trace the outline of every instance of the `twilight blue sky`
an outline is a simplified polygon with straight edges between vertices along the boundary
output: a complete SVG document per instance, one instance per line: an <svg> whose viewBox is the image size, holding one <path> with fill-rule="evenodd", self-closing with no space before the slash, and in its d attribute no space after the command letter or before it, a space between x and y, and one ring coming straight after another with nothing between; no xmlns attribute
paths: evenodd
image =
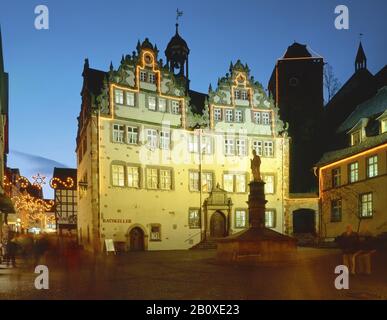
<svg viewBox="0 0 387 320"><path fill-rule="evenodd" d="M180 32L190 47L190 69L191 89L207 92L209 82L215 85L218 78L227 72L231 60L240 59L248 64L254 77L266 86L275 62L293 41L307 44L330 63L342 84L354 72L354 61L359 39L359 33L363 33L363 45L368 58L369 71L375 73L387 63L387 0L365 0L349 1L327 0L314 1L302 0L285 1L275 0L266 1L258 0L177 0L165 1L155 0L65 1L0 0L0 22L3 38L3 46L6 71L10 73L10 148L9 167L19 167L24 175L29 177L38 171L50 175L53 167L59 163L72 167L76 166L74 151L82 81L81 76L84 58L89 57L91 67L107 70L111 60L117 66L123 54L131 53L135 48L138 39L143 40L146 36L159 47L162 58L166 44L174 33L176 7L185 12L180 23ZM47 5L50 11L50 30L36 30L34 26L34 7L40 4ZM342 3L349 7L350 23L349 30L335 30L334 25L334 8Z"/></svg>

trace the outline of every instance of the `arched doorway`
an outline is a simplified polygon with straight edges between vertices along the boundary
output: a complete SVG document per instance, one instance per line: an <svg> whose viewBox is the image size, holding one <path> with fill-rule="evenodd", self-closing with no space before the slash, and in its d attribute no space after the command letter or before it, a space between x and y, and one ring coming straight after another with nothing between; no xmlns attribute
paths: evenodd
<svg viewBox="0 0 387 320"><path fill-rule="evenodd" d="M144 249L144 233L142 229L138 227L134 227L129 233L129 250L132 251L143 251Z"/></svg>
<svg viewBox="0 0 387 320"><path fill-rule="evenodd" d="M313 234L315 233L315 211L311 209L298 209L293 212L293 233L296 234L304 234L308 233Z"/></svg>
<svg viewBox="0 0 387 320"><path fill-rule="evenodd" d="M225 216L222 212L218 211L216 211L216 212L212 214L210 222L210 236L214 238L218 238L225 237L226 235L226 220Z"/></svg>

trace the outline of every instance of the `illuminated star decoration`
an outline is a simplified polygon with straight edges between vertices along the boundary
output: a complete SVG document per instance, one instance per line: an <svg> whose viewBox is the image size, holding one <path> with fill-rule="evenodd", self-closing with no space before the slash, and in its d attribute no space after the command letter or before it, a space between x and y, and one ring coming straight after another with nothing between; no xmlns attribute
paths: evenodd
<svg viewBox="0 0 387 320"><path fill-rule="evenodd" d="M35 176L32 176L33 181L34 179L33 185L40 189L42 189L42 186L46 184L45 180L46 178L45 176L41 176L38 172Z"/></svg>

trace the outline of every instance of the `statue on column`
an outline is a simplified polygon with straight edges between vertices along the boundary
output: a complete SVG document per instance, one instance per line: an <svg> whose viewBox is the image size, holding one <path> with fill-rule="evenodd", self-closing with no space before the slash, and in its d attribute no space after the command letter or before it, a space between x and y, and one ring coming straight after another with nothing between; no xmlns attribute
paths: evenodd
<svg viewBox="0 0 387 320"><path fill-rule="evenodd" d="M251 169L253 177L253 181L257 182L261 182L262 181L260 171L261 160L259 156L257 155L256 150L253 150L253 159L251 159Z"/></svg>

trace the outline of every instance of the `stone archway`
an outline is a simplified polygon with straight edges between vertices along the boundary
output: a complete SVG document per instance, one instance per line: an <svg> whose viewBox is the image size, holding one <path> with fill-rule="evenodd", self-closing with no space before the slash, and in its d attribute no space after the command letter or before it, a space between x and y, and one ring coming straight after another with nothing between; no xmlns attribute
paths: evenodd
<svg viewBox="0 0 387 320"><path fill-rule="evenodd" d="M140 225L136 224L132 226L128 229L127 236L127 245L128 251L143 251L147 250L148 235L146 234L145 229Z"/></svg>
<svg viewBox="0 0 387 320"><path fill-rule="evenodd" d="M225 237L227 234L226 226L227 226L226 220L226 216L220 211L217 211L212 214L210 221L210 236L213 238L218 238Z"/></svg>

